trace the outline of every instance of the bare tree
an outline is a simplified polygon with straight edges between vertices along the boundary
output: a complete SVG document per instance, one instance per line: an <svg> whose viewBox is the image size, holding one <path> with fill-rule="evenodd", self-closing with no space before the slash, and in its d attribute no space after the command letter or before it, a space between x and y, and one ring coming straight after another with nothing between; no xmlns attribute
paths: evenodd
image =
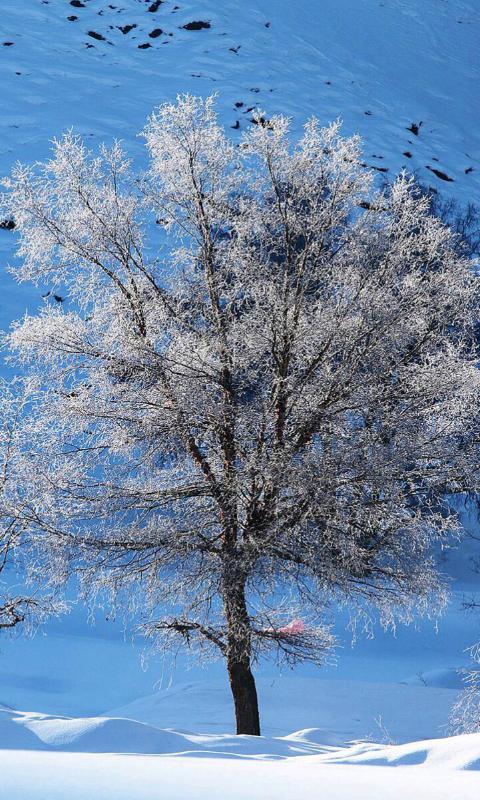
<svg viewBox="0 0 480 800"><path fill-rule="evenodd" d="M429 213L428 198L418 196L412 180L402 174L388 192L374 192L371 175L362 165L358 138L341 138L338 123L322 129L313 118L295 148L289 144L287 119L261 117L236 148L217 123L212 103L187 96L157 109L144 131L150 159L146 174L135 179L119 143L93 156L72 133L55 143L52 161L32 168L18 166L7 183L6 212L12 215L20 235L18 279L47 283L66 299L18 322L6 339L13 361L29 372L38 388L23 421L22 444L15 466L15 513L28 530L40 578L58 584L74 570L93 599L104 592L143 615L144 630L165 646L184 644L217 653L226 660L239 733L260 734L252 661L272 650L291 663L306 659L321 662L333 642L324 611L331 602L356 602L359 613L379 613L384 624L429 608L443 593L428 547L459 526L443 496L477 488L479 372L470 332L477 316L477 281L469 261L455 250L449 229Z"/></svg>

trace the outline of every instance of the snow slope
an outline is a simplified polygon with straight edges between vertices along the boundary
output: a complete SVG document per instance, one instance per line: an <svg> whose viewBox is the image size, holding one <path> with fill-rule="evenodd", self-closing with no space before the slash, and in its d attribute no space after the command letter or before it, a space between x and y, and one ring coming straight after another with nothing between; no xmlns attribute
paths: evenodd
<svg viewBox="0 0 480 800"><path fill-rule="evenodd" d="M284 736L297 729L317 729L316 738L323 744L342 745L356 739L383 741L387 738L398 743L437 737L444 734L450 708L457 696L457 690L404 685L387 682L366 682L353 678L349 680L308 678L292 673L271 679L260 677L258 681L263 733L273 736ZM196 682L175 683L172 687L142 698L108 712L110 716L131 718L161 728L187 729L210 733L233 731L231 701L225 679Z"/></svg>

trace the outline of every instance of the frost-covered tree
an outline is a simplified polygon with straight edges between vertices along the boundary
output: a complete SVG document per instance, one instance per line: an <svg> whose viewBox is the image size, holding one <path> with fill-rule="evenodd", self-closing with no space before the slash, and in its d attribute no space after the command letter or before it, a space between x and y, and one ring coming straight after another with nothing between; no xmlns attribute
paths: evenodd
<svg viewBox="0 0 480 800"><path fill-rule="evenodd" d="M464 689L457 701L453 707L451 717L451 722L454 733L476 733L480 732L480 642L470 649L472 660L472 666L464 672Z"/></svg>
<svg viewBox="0 0 480 800"><path fill-rule="evenodd" d="M31 555L28 533L29 525L22 521L18 512L18 496L16 482L16 460L18 456L22 461L26 443L21 441L22 433L28 429L20 422L28 402L31 390L28 383L14 381L11 386L5 383L0 384L1 403L0 408L0 632L11 631L20 629L25 633L32 633L48 616L57 615L65 610L65 605L55 594L38 587L32 592L28 592L24 579L28 570L23 562L24 553Z"/></svg>
<svg viewBox="0 0 480 800"><path fill-rule="evenodd" d="M322 129L313 118L296 146L290 146L286 118L258 119L236 148L217 123L212 103L187 96L157 109L143 131L150 157L147 173L136 179L119 143L93 156L72 133L55 143L52 161L32 168L18 165L7 183L6 212L13 215L20 235L18 278L53 287L64 299L17 323L6 339L13 362L29 373L37 388L22 421L23 429L11 500L28 531L38 577L57 585L74 571L93 599L109 592L113 601L143 612L144 629L161 644L213 650L226 660L239 733L259 734L260 726L252 662L272 650L289 662L323 659L333 640L323 614L328 603L355 600L361 613L376 607L384 624L427 608L441 586L428 547L458 525L443 496L477 488L479 373L471 342L477 311L477 283L469 261L456 252L451 232L434 217L405 174L386 192L376 192L362 163L358 138L342 138L338 123Z"/></svg>

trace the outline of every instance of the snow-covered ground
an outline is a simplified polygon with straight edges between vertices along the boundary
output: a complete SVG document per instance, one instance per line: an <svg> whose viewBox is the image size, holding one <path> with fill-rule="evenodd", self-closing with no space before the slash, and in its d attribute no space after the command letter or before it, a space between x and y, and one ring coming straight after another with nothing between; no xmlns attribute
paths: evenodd
<svg viewBox="0 0 480 800"><path fill-rule="evenodd" d="M452 603L438 626L429 621L351 645L344 613L336 623L342 644L335 667L278 675L273 666L259 666L259 687L265 738L234 737L232 708L221 664L188 672L182 659L175 670L154 656L142 670L140 644L124 637L121 626L98 613L95 627L89 627L82 607L49 625L32 640L0 640L0 800L148 800L321 797L331 800L477 799L480 794L480 736L446 738L449 709L458 694L465 649L478 635L477 621L461 612L462 597L477 591L478 577L469 570L480 544L473 542L447 557L442 567L454 578ZM154 106L183 92L206 95L217 91L220 116L234 138L249 125L253 106L293 116L295 130L314 112L324 123L341 116L347 133L359 132L365 139L365 161L387 179L405 166L424 182L462 202L479 201L480 149L478 90L480 69L480 3L476 0L242 0L0 0L0 173L7 174L14 162L46 158L50 140L72 126L93 146L118 136L141 165L144 145L136 136ZM13 258L15 232L0 228L0 328L42 302L42 289L15 285L3 267Z"/></svg>
<svg viewBox="0 0 480 800"><path fill-rule="evenodd" d="M60 798L132 800L160 797L169 800L215 798L314 798L321 792L333 800L371 800L375 798L425 798L469 800L477 797L480 784L480 734L391 744L347 740L359 729L387 690L377 685L322 683L322 704L315 681L281 681L275 693L259 682L267 703L266 728L278 728L296 719L304 721L322 717L326 728L308 727L291 733L253 737L203 731L227 724L226 699L222 686L193 684L177 687L175 691L144 698L107 717L70 718L0 709L0 737L5 747L0 752L3 797L34 800ZM395 710L391 718L396 732L417 734L422 727L403 727L413 707L427 729L443 711L446 698L434 691L402 686L395 697L390 686L388 705ZM162 725L171 720L187 720L195 724L195 731L165 727L139 720L152 718ZM330 733L343 725L341 736ZM380 768L396 766L395 774ZM379 720L386 735L386 721ZM124 716L134 711L135 719ZM305 703L306 693L312 702Z"/></svg>

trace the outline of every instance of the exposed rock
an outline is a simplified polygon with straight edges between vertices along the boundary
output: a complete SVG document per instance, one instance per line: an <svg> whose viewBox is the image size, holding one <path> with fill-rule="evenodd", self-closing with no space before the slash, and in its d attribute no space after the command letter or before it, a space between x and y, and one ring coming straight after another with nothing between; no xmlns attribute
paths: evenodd
<svg viewBox="0 0 480 800"><path fill-rule="evenodd" d="M193 31L197 31L210 28L211 26L210 22L206 21L193 21L182 26L185 30Z"/></svg>
<svg viewBox="0 0 480 800"><path fill-rule="evenodd" d="M440 179L444 181L451 182L455 180L442 171L428 165L425 167L428 169Z"/></svg>
<svg viewBox="0 0 480 800"><path fill-rule="evenodd" d="M135 24L128 24L124 26L119 26L118 28L124 35L128 34L131 30L135 29L138 26Z"/></svg>
<svg viewBox="0 0 480 800"><path fill-rule="evenodd" d="M101 34L100 34L95 31L88 31L88 35L92 38L99 41L106 41L105 37Z"/></svg>

